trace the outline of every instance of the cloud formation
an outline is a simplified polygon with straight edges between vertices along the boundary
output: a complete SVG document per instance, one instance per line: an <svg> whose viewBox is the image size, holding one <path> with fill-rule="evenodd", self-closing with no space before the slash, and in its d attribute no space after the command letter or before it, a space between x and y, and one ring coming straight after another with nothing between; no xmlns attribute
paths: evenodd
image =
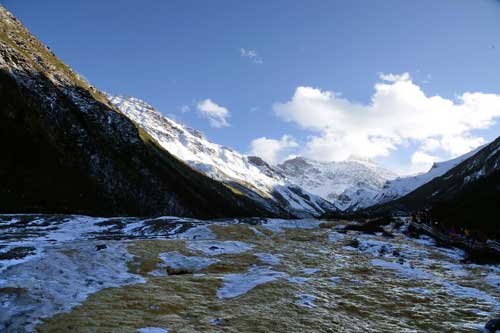
<svg viewBox="0 0 500 333"><path fill-rule="evenodd" d="M249 154L259 156L267 162L272 164L276 164L284 160L287 156L287 152L289 152L291 148L295 148L298 147L298 143L291 137L285 134L280 140L270 139L263 137L255 139L251 142L251 150Z"/></svg>
<svg viewBox="0 0 500 333"><path fill-rule="evenodd" d="M466 92L452 100L437 96L426 96L420 87L414 83L408 73L399 75L391 74L381 74L370 103L366 105L350 101L333 92L325 91L310 87L298 87L291 100L285 103L276 103L273 108L277 116L288 122L292 122L313 133L298 154L320 160L336 161L343 160L354 154L370 158L386 156L410 143L416 144L417 148L412 157L412 163L423 169L429 167L433 161L457 156L463 154L484 143L484 138L472 134L472 130L485 129L494 124L495 118L500 117L500 95L492 94Z"/></svg>
<svg viewBox="0 0 500 333"><path fill-rule="evenodd" d="M210 99L206 99L201 101L197 104L197 109L199 114L204 118L208 119L210 126L216 128L228 127L230 125L227 119L230 115L228 109L217 104Z"/></svg>
<svg viewBox="0 0 500 333"><path fill-rule="evenodd" d="M249 49L240 48L240 56L246 58L250 59L253 62L257 64L263 64L263 60L258 54L255 50Z"/></svg>

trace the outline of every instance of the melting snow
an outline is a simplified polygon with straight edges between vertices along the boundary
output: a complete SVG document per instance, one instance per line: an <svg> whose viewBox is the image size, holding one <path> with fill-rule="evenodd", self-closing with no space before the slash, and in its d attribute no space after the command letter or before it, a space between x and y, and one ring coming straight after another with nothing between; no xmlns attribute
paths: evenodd
<svg viewBox="0 0 500 333"><path fill-rule="evenodd" d="M156 327L147 327L143 328L137 329L137 333L168 333L169 331L169 329L167 329Z"/></svg>
<svg viewBox="0 0 500 333"><path fill-rule="evenodd" d="M335 231L331 231L328 235L328 240L331 242L337 242L345 238L345 235L341 233Z"/></svg>
<svg viewBox="0 0 500 333"><path fill-rule="evenodd" d="M170 268L176 271L186 271L191 273L198 272L206 268L212 264L219 262L219 259L191 256L184 256L179 252L175 251L175 252L162 253L160 256L164 263L159 265L159 269L155 271L151 272L151 275L158 276L163 276L167 275L165 268L166 267Z"/></svg>
<svg viewBox="0 0 500 333"><path fill-rule="evenodd" d="M267 267L262 267L256 266L250 268L248 271L242 274L228 274L223 276L224 283L222 287L217 290L217 297L221 299L237 297L246 293L256 287L256 286L270 282L280 278L287 277L287 273L275 271Z"/></svg>
<svg viewBox="0 0 500 333"><path fill-rule="evenodd" d="M16 293L0 293L0 332L2 327L3 317L10 318L10 328L23 327L26 322L31 322L26 331L31 331L41 318L67 311L84 301L87 296L105 288L115 287L146 282L142 277L128 273L127 262L133 258L126 250L126 245L108 242L106 250L96 251L96 243L87 241L67 243L64 248L58 247L46 248L44 256L11 267L0 274L3 288L13 288L22 292ZM10 304L23 304L20 306L14 306Z"/></svg>
<svg viewBox="0 0 500 333"><path fill-rule="evenodd" d="M337 284L341 282L342 278L341 280L341 277L330 277L330 281L332 282L332 285L336 286Z"/></svg>
<svg viewBox="0 0 500 333"><path fill-rule="evenodd" d="M500 276L494 273L489 273L485 278L486 283L490 284L490 285L495 287L498 289L500 289Z"/></svg>
<svg viewBox="0 0 500 333"><path fill-rule="evenodd" d="M300 277L296 276L298 277L288 277L287 280L292 283L302 284L308 281L310 279L305 277Z"/></svg>
<svg viewBox="0 0 500 333"><path fill-rule="evenodd" d="M256 253L255 256L262 262L269 265L276 265L280 263L280 259L275 255L267 253Z"/></svg>
<svg viewBox="0 0 500 333"><path fill-rule="evenodd" d="M498 301L493 297L475 288L465 287L452 282L447 281L421 269L411 267L406 264L400 264L377 259L372 259L371 262L374 266L382 267L397 271L399 275L412 279L421 279L430 280L443 286L448 290L448 292L458 297L478 299L493 305L497 308L499 307Z"/></svg>
<svg viewBox="0 0 500 333"><path fill-rule="evenodd" d="M297 294L298 299L296 303L295 304L299 306L310 308L316 307L316 304L314 304L314 300L315 301L317 297L313 295L307 294Z"/></svg>
<svg viewBox="0 0 500 333"><path fill-rule="evenodd" d="M415 293L423 295L432 295L433 293L433 292L427 289L418 287L411 287L413 288L409 288L408 290Z"/></svg>
<svg viewBox="0 0 500 333"><path fill-rule="evenodd" d="M277 233L281 232L285 229L309 229L318 228L322 221L308 219L296 220L288 220L274 219L270 219L263 223L263 227L264 227Z"/></svg>
<svg viewBox="0 0 500 333"><path fill-rule="evenodd" d="M223 241L207 240L202 241L193 241L189 242L187 246L190 250L199 251L211 256L225 254L236 254L244 252L251 250L254 246L253 245L238 241Z"/></svg>
<svg viewBox="0 0 500 333"><path fill-rule="evenodd" d="M318 269L319 268L306 268L304 269L303 270L304 274L309 275L315 274L316 273L322 270Z"/></svg>
<svg viewBox="0 0 500 333"><path fill-rule="evenodd" d="M177 236L178 239L193 240L211 240L216 239L216 235L212 232L208 225L202 225L200 226L196 226L190 229L185 232L178 235Z"/></svg>

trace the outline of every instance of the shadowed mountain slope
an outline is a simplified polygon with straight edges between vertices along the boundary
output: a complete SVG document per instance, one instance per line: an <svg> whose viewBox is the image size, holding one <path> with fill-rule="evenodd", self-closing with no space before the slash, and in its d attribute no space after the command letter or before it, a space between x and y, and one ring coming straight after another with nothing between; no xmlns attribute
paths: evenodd
<svg viewBox="0 0 500 333"><path fill-rule="evenodd" d="M211 179L191 168L167 152L150 136L111 105L105 96L65 65L46 47L28 32L16 18L0 5L0 128L0 149L2 156L0 167L0 212L66 212L105 215L173 215L206 218L248 216L287 215L282 212L272 212L242 194L236 189Z"/></svg>

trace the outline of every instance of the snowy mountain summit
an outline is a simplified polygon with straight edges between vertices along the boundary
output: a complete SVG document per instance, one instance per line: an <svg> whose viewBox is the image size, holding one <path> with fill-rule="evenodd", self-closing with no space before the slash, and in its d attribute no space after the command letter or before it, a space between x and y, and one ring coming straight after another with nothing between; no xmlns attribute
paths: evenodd
<svg viewBox="0 0 500 333"><path fill-rule="evenodd" d="M166 150L195 169L209 176L230 186L236 191L241 192L257 201L266 203L270 209L300 217L320 215L335 208L332 204L318 196L304 191L299 187L288 182L284 175L258 157L248 157L233 150L209 141L198 131L185 126L166 117L142 100L135 98L108 95L108 99L123 113L142 128Z"/></svg>
<svg viewBox="0 0 500 333"><path fill-rule="evenodd" d="M306 190L316 194L329 201L335 204L337 208L343 210L352 209L356 209L369 206L376 203L376 196L379 194L387 180L396 178L396 174L377 165L374 161L354 156L351 156L348 160L339 162L324 162L298 157L288 160L277 166L290 181L302 187Z"/></svg>

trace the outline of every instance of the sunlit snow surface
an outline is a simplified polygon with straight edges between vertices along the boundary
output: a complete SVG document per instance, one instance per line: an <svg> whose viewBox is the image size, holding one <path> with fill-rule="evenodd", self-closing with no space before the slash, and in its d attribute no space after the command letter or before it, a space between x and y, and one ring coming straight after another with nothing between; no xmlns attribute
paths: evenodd
<svg viewBox="0 0 500 333"><path fill-rule="evenodd" d="M288 331L335 332L383 331L414 332L467 332L480 330L488 319L500 312L500 266L463 264L464 252L458 249L438 248L430 238L410 239L397 230L391 230L396 237L390 238L343 231L343 222L334 222L327 226L316 220L274 220L256 219L219 221L213 222L167 217L148 219L124 218L95 218L80 216L5 215L0 217L0 332L69 331L68 324L75 331L179 332L185 327L193 331L213 331L214 324L220 332Z"/></svg>

